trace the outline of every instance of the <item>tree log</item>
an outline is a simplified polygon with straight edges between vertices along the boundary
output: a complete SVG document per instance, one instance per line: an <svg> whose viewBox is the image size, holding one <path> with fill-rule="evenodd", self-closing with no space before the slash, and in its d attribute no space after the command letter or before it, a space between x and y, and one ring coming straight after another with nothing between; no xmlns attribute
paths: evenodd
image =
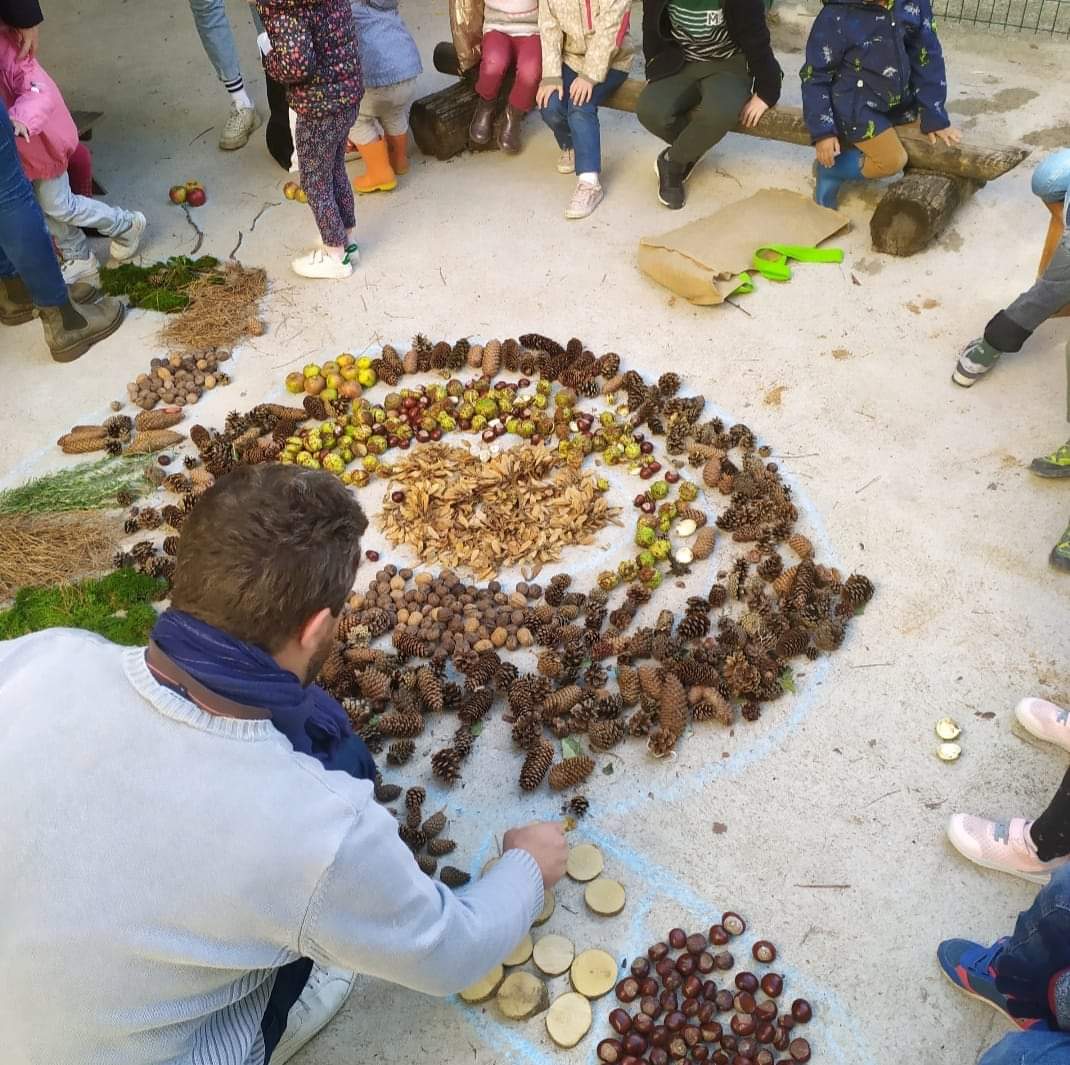
<svg viewBox="0 0 1070 1065"><path fill-rule="evenodd" d="M1029 149L1019 146L992 146L964 144L952 149L941 144L930 145L926 136L915 128L901 127L898 131L909 157L909 164L912 168L980 182L994 180L1019 165L1029 153ZM767 111L754 129L737 128L736 132L772 140L809 146L811 139L799 108L777 106ZM634 112L639 96L646 84L642 79L629 78L603 105L621 111ZM459 75L456 53L451 42L443 42L435 47L433 60L436 70L446 74Z"/></svg>
<svg viewBox="0 0 1070 1065"><path fill-rule="evenodd" d="M943 231L957 207L976 186L968 181L936 173L910 171L890 186L874 212L870 224L872 245L876 251L897 256L908 256L924 249Z"/></svg>
<svg viewBox="0 0 1070 1065"><path fill-rule="evenodd" d="M415 141L423 154L445 161L463 151L468 146L468 131L476 106L477 96L470 82L466 80L460 80L451 86L415 101L410 112L410 124Z"/></svg>

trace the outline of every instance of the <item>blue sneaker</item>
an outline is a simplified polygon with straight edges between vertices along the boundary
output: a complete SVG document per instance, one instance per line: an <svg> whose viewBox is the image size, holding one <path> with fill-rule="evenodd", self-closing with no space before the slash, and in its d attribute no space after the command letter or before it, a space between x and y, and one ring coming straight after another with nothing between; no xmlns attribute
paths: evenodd
<svg viewBox="0 0 1070 1065"><path fill-rule="evenodd" d="M825 167L816 163L816 175L815 202L824 207L836 208L841 187L844 182L862 179L862 165L864 158L860 150L854 146L842 149L831 167Z"/></svg>
<svg viewBox="0 0 1070 1065"><path fill-rule="evenodd" d="M1007 941L1004 937L988 948L965 939L948 939L938 946L937 957L944 974L951 983L972 998L985 1002L997 1009L1016 1025L1022 1026L1021 1020L1012 1016L1008 1010L1006 997L996 989L994 964Z"/></svg>

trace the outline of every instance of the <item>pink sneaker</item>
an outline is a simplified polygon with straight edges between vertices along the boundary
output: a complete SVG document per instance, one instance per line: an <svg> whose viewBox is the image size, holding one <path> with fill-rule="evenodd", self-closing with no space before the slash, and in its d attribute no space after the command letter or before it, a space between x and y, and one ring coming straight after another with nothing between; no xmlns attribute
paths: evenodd
<svg viewBox="0 0 1070 1065"><path fill-rule="evenodd" d="M1048 884L1052 872L1070 861L1070 857L1064 857L1045 862L1039 860L1027 831L1032 822L1021 818L1013 818L1008 822L996 822L964 814L956 814L951 817L947 831L950 842L965 857L979 866L1004 872L1038 884Z"/></svg>
<svg viewBox="0 0 1070 1065"><path fill-rule="evenodd" d="M1025 697L1015 707L1015 716L1019 724L1035 738L1054 744L1070 752L1070 713L1054 704L1040 698Z"/></svg>

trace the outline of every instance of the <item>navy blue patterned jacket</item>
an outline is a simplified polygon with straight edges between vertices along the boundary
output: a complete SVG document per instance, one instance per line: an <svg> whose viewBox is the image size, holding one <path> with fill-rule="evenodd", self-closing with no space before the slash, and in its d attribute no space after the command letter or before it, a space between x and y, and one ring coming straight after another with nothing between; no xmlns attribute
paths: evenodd
<svg viewBox="0 0 1070 1065"><path fill-rule="evenodd" d="M801 75L804 118L813 141L835 135L852 144L873 137L891 127L911 121L920 113L922 132L932 132L951 125L945 107L947 89L945 67L940 43L934 30L931 0L827 0L811 28Z"/></svg>

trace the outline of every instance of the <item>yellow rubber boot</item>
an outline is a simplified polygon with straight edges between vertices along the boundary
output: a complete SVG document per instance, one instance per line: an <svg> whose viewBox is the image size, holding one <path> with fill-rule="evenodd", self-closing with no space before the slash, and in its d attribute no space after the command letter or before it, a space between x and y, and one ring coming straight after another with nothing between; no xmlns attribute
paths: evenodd
<svg viewBox="0 0 1070 1065"><path fill-rule="evenodd" d="M1063 212L1065 208L1063 203L1047 203L1051 216L1038 270L1038 277L1045 272L1064 233ZM1070 317L1070 305L1068 305L1054 315L1054 317Z"/></svg>
<svg viewBox="0 0 1070 1065"><path fill-rule="evenodd" d="M397 184L395 173L390 163L386 141L381 139L357 147L365 166L365 173L354 180L353 187L359 193L369 193L379 191L390 191L396 188Z"/></svg>
<svg viewBox="0 0 1070 1065"><path fill-rule="evenodd" d="M386 134L386 140L388 148L390 162L395 174L400 176L406 174L410 168L407 154L408 132L396 135Z"/></svg>

